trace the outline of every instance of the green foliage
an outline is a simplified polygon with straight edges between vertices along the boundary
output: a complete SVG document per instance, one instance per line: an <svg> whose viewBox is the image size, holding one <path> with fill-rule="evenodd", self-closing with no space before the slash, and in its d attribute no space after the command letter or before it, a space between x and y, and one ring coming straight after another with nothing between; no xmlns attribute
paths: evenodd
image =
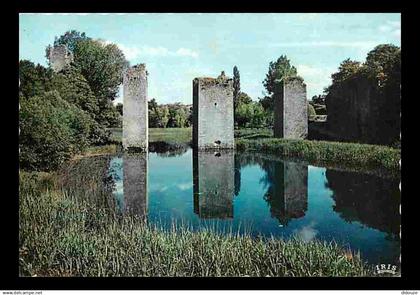
<svg viewBox="0 0 420 295"><path fill-rule="evenodd" d="M276 80L281 81L288 77L292 77L297 76L297 71L295 67L291 65L290 61L285 55L281 55L275 62L270 62L268 72L264 81L263 80L263 84L266 89L268 94L271 95L274 93Z"/></svg>
<svg viewBox="0 0 420 295"><path fill-rule="evenodd" d="M259 102L251 102L239 104L235 114L235 123L240 127L245 127L256 128L265 126L266 122L266 118L267 114Z"/></svg>
<svg viewBox="0 0 420 295"><path fill-rule="evenodd" d="M53 71L42 66L38 64L36 66L33 62L26 60L21 60L19 63L19 96L23 98L28 98L36 95L40 95L47 91L49 91L53 88L51 80L53 75Z"/></svg>
<svg viewBox="0 0 420 295"><path fill-rule="evenodd" d="M81 152L90 144L89 137L90 139L94 122L89 115L72 104L62 99L57 91L52 91L20 101L19 122L20 133L19 140L20 155L19 158L21 168L33 170L49 170L57 168L57 167L76 153Z"/></svg>
<svg viewBox="0 0 420 295"><path fill-rule="evenodd" d="M337 73L332 74L332 84L324 90L327 95L326 102L328 113L328 120L331 124L331 131L338 134L346 134L351 140L383 144L391 144L398 140L400 131L401 90L401 51L399 47L391 44L383 44L377 46L368 53L366 60L363 64L348 59L342 62ZM369 89L369 101L366 96L356 96L357 101L352 101L346 95L347 91L359 85L365 89ZM354 115L354 112L349 112L349 107L362 103L368 105L369 113L366 119L356 119L368 113L360 111L360 116ZM369 129L361 130L360 126L361 124L370 126Z"/></svg>
<svg viewBox="0 0 420 295"><path fill-rule="evenodd" d="M69 102L74 104L83 110L90 114L93 119L97 118L99 114L99 108L97 100L89 85L84 77L77 68L73 67L68 67L59 73L54 74L52 81L52 88L60 93L61 98L62 98Z"/></svg>
<svg viewBox="0 0 420 295"><path fill-rule="evenodd" d="M334 165L339 164L350 168L379 169L385 173L389 173L397 177L400 173L399 162L401 158L401 151L399 150L384 146L364 144L335 142L302 140L278 139L261 139L257 140L239 139L236 140L236 146L237 150L266 151L280 155L290 157L296 157L300 159L322 164L330 164Z"/></svg>
<svg viewBox="0 0 420 295"><path fill-rule="evenodd" d="M117 103L116 108L117 112L122 116L123 116L123 104L121 103Z"/></svg>
<svg viewBox="0 0 420 295"><path fill-rule="evenodd" d="M325 95L316 95L312 97L311 101L315 104L325 105Z"/></svg>
<svg viewBox="0 0 420 295"><path fill-rule="evenodd" d="M101 101L110 101L114 100L118 92L118 88L122 81L122 77L123 71L128 65L123 53L115 44L107 44L98 40L93 40L88 39L76 41L74 48L74 64L81 72L88 82L96 97Z"/></svg>
<svg viewBox="0 0 420 295"><path fill-rule="evenodd" d="M92 38L87 37L85 33L83 31L82 33L75 30L70 30L72 31L67 31L66 33L59 37L55 37L54 44L54 46L62 45L66 45L68 49L72 52L74 52L76 45L78 41L86 40L90 40Z"/></svg>
<svg viewBox="0 0 420 295"><path fill-rule="evenodd" d="M314 118L312 117L316 116L316 112L314 107L309 103L307 105L308 109L307 111L308 115L308 119L310 118Z"/></svg>
<svg viewBox="0 0 420 295"><path fill-rule="evenodd" d="M241 92L240 89L240 74L238 68L235 66L234 65L233 72L233 94L234 106L234 110L236 110L236 109L239 104L238 97Z"/></svg>
<svg viewBox="0 0 420 295"><path fill-rule="evenodd" d="M192 122L191 114L191 110L189 106L178 103L162 105L158 105L154 98L148 102L149 114L149 127L154 128L182 128L191 126Z"/></svg>
<svg viewBox="0 0 420 295"><path fill-rule="evenodd" d="M172 230L162 231L155 227L145 224L141 218L134 216L126 216L119 218L106 199L111 199L106 192L92 190L89 186L90 181L75 180L74 184L83 187L83 191L89 191L91 196L86 198L78 198L75 192L65 189L54 189L54 176L21 173L19 181L19 272L20 276L169 276L259 276L368 276L373 274L373 269L360 259L359 255L340 247L336 244L317 241L305 242L294 239L289 240L254 238L248 235L240 236L234 233L226 236L218 235L210 229L194 232L189 230L188 226L174 225ZM39 183L50 183L51 189L45 190ZM94 173L100 177L101 173Z"/></svg>

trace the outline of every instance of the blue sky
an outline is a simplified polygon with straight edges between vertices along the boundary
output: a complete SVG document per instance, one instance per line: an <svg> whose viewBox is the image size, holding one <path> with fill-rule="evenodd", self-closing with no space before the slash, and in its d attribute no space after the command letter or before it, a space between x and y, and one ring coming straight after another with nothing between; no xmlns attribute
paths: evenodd
<svg viewBox="0 0 420 295"><path fill-rule="evenodd" d="M314 95L321 94L324 87L329 86L331 74L336 71L340 62L347 58L363 61L367 53L375 46L382 43L390 43L400 46L401 18L399 13L359 14L296 13L284 14L234 14L228 13L214 14L200 13L181 14L20 14L19 59L27 59L46 66L45 47L54 41L54 37L72 29L84 32L90 37L109 41L118 44L132 65L145 62L149 73L149 99L156 98L159 103L171 103L175 102L192 103L192 81L195 77L204 76L217 77L223 69L227 75L232 76L232 68L236 65L241 73L241 90L247 93L255 100L263 95L264 88L262 84L270 62L285 54L297 68L299 74L305 79L309 99ZM121 101L121 97L115 101Z"/></svg>

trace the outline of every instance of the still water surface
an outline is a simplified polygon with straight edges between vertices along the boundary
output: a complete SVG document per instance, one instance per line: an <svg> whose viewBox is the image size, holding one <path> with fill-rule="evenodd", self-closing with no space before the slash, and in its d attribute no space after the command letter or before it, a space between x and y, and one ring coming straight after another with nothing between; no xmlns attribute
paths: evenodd
<svg viewBox="0 0 420 295"><path fill-rule="evenodd" d="M146 155L120 155L112 158L109 165L109 174L115 183L113 194L121 211L144 215L149 224L156 224L164 228L170 228L173 223L188 225L192 229L211 228L222 233L228 231L250 234L256 236L292 238L296 237L305 241L309 241L314 239L337 242L361 253L362 257L372 263L398 263L400 252L399 228L400 224L398 179L386 179L375 175L317 167L297 162L271 158L264 154L229 152L197 152L189 149L173 153L150 153Z"/></svg>

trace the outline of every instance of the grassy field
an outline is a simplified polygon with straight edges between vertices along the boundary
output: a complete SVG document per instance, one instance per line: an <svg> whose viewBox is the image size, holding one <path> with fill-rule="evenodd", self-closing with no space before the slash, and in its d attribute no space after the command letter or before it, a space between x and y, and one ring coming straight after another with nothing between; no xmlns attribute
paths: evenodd
<svg viewBox="0 0 420 295"><path fill-rule="evenodd" d="M132 216L121 217L105 203L97 200L105 196L98 193L90 178L101 176L90 173L80 181L80 192L89 192L89 197L81 198L74 192L69 192L60 188L57 174L20 172L19 191L20 195L19 210L19 272L21 276L368 276L372 275L372 268L360 260L359 256L332 243L313 241L307 243L296 240L254 239L248 236L238 236L234 234L222 236L207 230L193 232L185 228L166 232L144 224L142 220Z"/></svg>
<svg viewBox="0 0 420 295"><path fill-rule="evenodd" d="M149 142L158 142L179 143L189 143L192 139L192 128L149 128ZM122 128L111 128L112 136L112 140L116 142L122 142Z"/></svg>

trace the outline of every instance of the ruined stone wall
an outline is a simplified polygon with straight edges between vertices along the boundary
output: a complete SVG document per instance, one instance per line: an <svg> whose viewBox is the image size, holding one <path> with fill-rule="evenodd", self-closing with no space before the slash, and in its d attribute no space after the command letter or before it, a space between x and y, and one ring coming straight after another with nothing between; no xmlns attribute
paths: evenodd
<svg viewBox="0 0 420 295"><path fill-rule="evenodd" d="M140 149L143 151L148 151L148 111L147 88L148 90L147 72L144 64L139 64L127 69L124 74L123 81L123 135L122 142L124 150L135 149Z"/></svg>
<svg viewBox="0 0 420 295"><path fill-rule="evenodd" d="M200 149L225 148L234 148L234 117L233 108L233 81L222 74L217 79L211 78L195 78L193 81L193 144Z"/></svg>
<svg viewBox="0 0 420 295"><path fill-rule="evenodd" d="M195 149L193 153L194 211L200 218L218 218L220 219L233 218L233 200L235 192L235 172L234 150L221 150L217 152L201 151Z"/></svg>
<svg viewBox="0 0 420 295"><path fill-rule="evenodd" d="M291 78L282 83L278 83L274 96L274 137L296 139L306 138L308 133L308 120L307 109L306 90L306 86L300 78Z"/></svg>
<svg viewBox="0 0 420 295"><path fill-rule="evenodd" d="M390 144L394 142L399 138L400 126L400 95L392 89L379 89L374 82L365 77L361 76L350 79L343 82L338 86L333 88L327 96L326 99L328 118L327 116L328 129L334 136L334 140L381 144Z"/></svg>
<svg viewBox="0 0 420 295"><path fill-rule="evenodd" d="M123 180L124 204L123 208L125 213L136 215L142 217L147 217L148 199L148 154L146 153L135 154L125 153L123 156Z"/></svg>
<svg viewBox="0 0 420 295"><path fill-rule="evenodd" d="M73 61L73 54L68 50L67 46L63 45L59 45L53 47L49 49L48 56L50 65L54 72L59 72L61 71Z"/></svg>

